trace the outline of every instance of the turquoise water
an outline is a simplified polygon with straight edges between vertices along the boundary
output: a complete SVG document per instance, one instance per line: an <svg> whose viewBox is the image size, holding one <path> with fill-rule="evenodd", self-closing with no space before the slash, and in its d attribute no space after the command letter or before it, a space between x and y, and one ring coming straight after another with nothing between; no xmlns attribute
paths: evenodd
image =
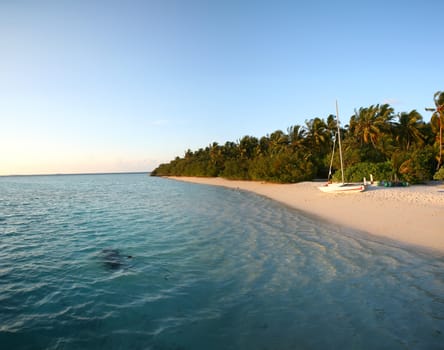
<svg viewBox="0 0 444 350"><path fill-rule="evenodd" d="M0 345L2 349L340 349L444 349L444 258L374 239L337 227L318 222L284 206L253 194L220 188L183 183L136 174L108 175L0 177ZM108 253L112 252L113 265L107 263Z"/></svg>

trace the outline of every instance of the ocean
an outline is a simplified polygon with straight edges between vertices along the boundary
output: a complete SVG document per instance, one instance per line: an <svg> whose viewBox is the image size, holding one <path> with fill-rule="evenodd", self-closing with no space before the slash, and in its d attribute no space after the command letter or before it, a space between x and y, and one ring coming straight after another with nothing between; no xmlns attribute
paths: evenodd
<svg viewBox="0 0 444 350"><path fill-rule="evenodd" d="M216 349L444 349L444 257L325 223L273 201L251 193L216 187L186 183L139 174L0 177L0 348L5 349Z"/></svg>

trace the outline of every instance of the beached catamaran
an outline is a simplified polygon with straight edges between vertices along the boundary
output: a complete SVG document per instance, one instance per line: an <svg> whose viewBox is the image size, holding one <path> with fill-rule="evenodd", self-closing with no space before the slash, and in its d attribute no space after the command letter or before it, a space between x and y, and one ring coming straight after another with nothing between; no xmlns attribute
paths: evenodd
<svg viewBox="0 0 444 350"><path fill-rule="evenodd" d="M363 192L367 187L363 184L345 183L343 166L342 149L339 122L338 104L336 100L336 110L337 132L337 136L339 148L339 152L341 169L342 183L331 183L329 182L323 186L318 187L321 191L331 193L346 193ZM336 137L333 144L333 149L329 172L329 181L331 174L335 147Z"/></svg>

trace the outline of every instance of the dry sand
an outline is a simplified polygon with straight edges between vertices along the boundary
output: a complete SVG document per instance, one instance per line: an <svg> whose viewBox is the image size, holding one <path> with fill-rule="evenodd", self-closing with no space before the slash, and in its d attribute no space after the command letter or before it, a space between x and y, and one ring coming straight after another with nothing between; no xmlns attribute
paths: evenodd
<svg viewBox="0 0 444 350"><path fill-rule="evenodd" d="M321 192L318 188L323 183L311 182L306 182L295 184L276 184L248 181L235 181L218 178L171 177L175 180L232 188L250 191L267 197L339 225L402 242L407 244L444 252L444 185L422 185L406 187L390 188L371 186L364 193L354 193L334 194Z"/></svg>

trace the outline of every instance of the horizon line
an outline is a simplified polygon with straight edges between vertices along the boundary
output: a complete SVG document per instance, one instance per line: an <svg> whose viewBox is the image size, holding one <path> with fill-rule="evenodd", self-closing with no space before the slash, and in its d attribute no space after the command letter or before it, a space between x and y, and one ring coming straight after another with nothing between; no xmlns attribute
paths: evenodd
<svg viewBox="0 0 444 350"><path fill-rule="evenodd" d="M32 174L14 174L0 175L0 177L16 177L37 176L73 176L77 175L81 176L88 175L117 175L122 174L120 175L129 174L148 174L152 172L150 171L124 171L122 172L97 172L75 173L54 173Z"/></svg>

